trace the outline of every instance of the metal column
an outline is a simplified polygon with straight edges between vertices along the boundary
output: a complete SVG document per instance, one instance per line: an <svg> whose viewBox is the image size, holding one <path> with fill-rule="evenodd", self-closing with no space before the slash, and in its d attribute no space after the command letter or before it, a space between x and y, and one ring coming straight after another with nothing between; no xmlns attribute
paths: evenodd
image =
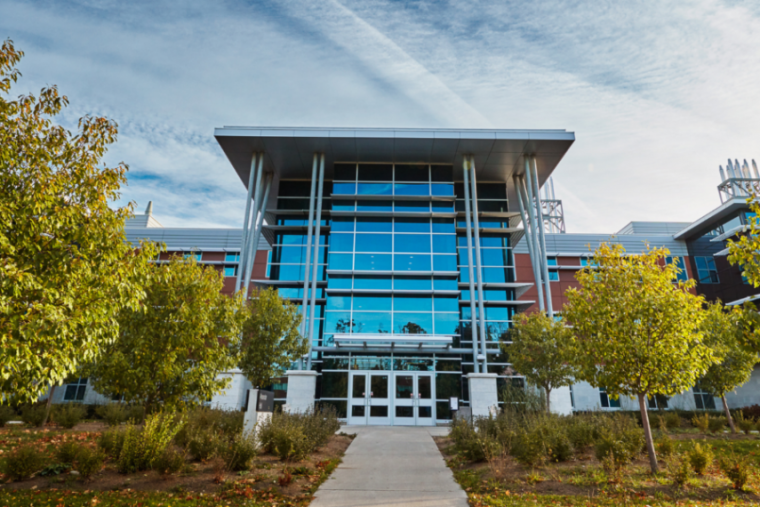
<svg viewBox="0 0 760 507"><path fill-rule="evenodd" d="M273 178L273 174L269 174L267 177L264 195L259 208L260 212L256 224L256 228L254 233L250 251L248 255L249 262L246 268L246 277L244 287L244 292L246 299L248 296L248 290L252 274L253 267L255 263L255 257L257 253L259 241L261 235L266 207L270 191Z"/></svg>
<svg viewBox="0 0 760 507"><path fill-rule="evenodd" d="M239 254L237 274L235 288L235 292L239 291L241 287L243 264L242 260L243 260L245 254L249 231L251 210L254 188L254 182L258 157L258 153L254 152L252 158L249 176L247 197L244 224L241 236L241 245Z"/></svg>
<svg viewBox="0 0 760 507"><path fill-rule="evenodd" d="M543 304L540 283L540 276L538 272L538 264L537 266L535 247L532 242L531 238L530 225L526 214L523 194L524 190L522 187L523 183L517 176L513 176L513 181L517 195L522 223L525 233L525 240L527 245L535 282L537 283L538 289L539 308L543 310Z"/></svg>
<svg viewBox="0 0 760 507"><path fill-rule="evenodd" d="M471 184L475 238L477 278L478 306L479 314L481 347L483 356L482 369L482 373L487 373L487 352L485 332L485 318L484 314L482 273L479 228L477 185L474 157L470 157L470 166L472 173Z"/></svg>
<svg viewBox="0 0 760 507"><path fill-rule="evenodd" d="M547 254L542 207L540 196L538 180L537 165L535 156L531 156L532 174L536 196L536 207L540 245L540 251L542 254L542 261L544 272L546 307L549 317L553 317L553 311L551 295L551 281L549 277Z"/></svg>
<svg viewBox="0 0 760 507"><path fill-rule="evenodd" d="M321 153L319 168L319 180L317 192L316 227L314 242L312 282L310 308L309 337L308 335L309 347L309 351L307 361L307 369L310 370L312 365L312 353L315 315L317 280L319 265L318 261L319 257L320 238L324 175L325 156Z"/></svg>
<svg viewBox="0 0 760 507"><path fill-rule="evenodd" d="M263 171L263 162L264 154L260 153L258 159L256 181L255 186L253 207L250 228L246 235L245 253L241 252L241 258L239 268L242 272L243 277L252 270L248 268L250 256L250 244L255 234L255 230L258 217L258 211L260 207L261 193L261 187ZM245 277L241 282L247 287ZM244 296L247 298L247 291Z"/></svg>
<svg viewBox="0 0 760 507"><path fill-rule="evenodd" d="M538 263L539 271L543 279L545 256L541 253L538 229L543 227L543 224L537 223L537 215L534 207L538 199L534 200L529 156L525 156L525 179L528 201L527 211L531 221L531 225L532 239L535 247L536 257ZM537 281L537 286L543 282ZM545 310L545 307L540 309Z"/></svg>
<svg viewBox="0 0 760 507"><path fill-rule="evenodd" d="M304 273L304 283L302 305L302 326L301 335L306 336L307 307L310 272L311 247L313 227L315 192L317 180L318 154L314 152L313 159L312 174L307 227L306 258L306 263ZM302 370L302 358L299 362Z"/></svg>
<svg viewBox="0 0 760 507"><path fill-rule="evenodd" d="M469 178L468 173L468 160L465 156L463 163L465 211L466 223L467 254L469 278L469 288L471 316L471 334L473 354L473 361L474 373L479 373L478 352L478 338L476 321L475 298L473 262L472 247L472 240L470 206Z"/></svg>
<svg viewBox="0 0 760 507"><path fill-rule="evenodd" d="M528 219L528 223L524 225L526 233L526 240L529 245L529 252L531 252L531 260L536 284L539 307L540 311L545 311L543 292L543 286L540 262L540 255L538 251L538 246L534 240L535 222L533 214L531 212L531 202L529 198L526 182L524 176L520 180L519 191L522 199L526 204L525 209Z"/></svg>

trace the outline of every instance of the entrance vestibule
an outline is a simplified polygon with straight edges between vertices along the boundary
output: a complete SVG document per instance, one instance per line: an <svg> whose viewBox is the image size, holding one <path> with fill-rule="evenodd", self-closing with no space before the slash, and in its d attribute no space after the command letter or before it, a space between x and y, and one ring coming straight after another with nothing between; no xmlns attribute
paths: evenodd
<svg viewBox="0 0 760 507"><path fill-rule="evenodd" d="M434 374L430 372L390 371L350 371L349 382L349 394L348 421L349 425L386 425L431 426L435 425L435 389Z"/></svg>

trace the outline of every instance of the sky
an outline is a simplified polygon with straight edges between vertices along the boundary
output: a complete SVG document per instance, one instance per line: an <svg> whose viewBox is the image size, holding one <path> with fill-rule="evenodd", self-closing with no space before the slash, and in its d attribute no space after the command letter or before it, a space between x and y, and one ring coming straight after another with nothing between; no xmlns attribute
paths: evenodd
<svg viewBox="0 0 760 507"><path fill-rule="evenodd" d="M131 170L120 203L135 201L138 213L154 200L154 217L168 227L241 227L246 192L213 136L213 129L227 125L278 126L566 129L575 133L576 141L554 172L555 192L563 202L568 232L614 233L630 221L693 221L720 204L716 187L720 182L718 167L728 159L760 159L760 2L699 0L678 2L586 0L510 1L285 0L275 1L33 1L3 0L0 6L0 39L10 38L26 55L18 66L23 75L13 93L34 93L54 83L71 101L60 122L73 128L81 115L104 115L119 123L119 139L106 156L106 163L126 162Z"/></svg>

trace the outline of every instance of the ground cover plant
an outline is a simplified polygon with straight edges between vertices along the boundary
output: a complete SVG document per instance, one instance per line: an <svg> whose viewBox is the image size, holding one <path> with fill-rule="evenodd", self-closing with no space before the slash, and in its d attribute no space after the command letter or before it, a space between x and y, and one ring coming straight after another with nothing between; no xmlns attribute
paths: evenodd
<svg viewBox="0 0 760 507"><path fill-rule="evenodd" d="M200 407L185 412L150 414L141 425L129 422L111 426L102 421L82 421L71 430L51 425L44 428L24 427L8 427L0 430L0 505L145 505L308 505L314 492L336 467L352 438L334 434L339 428L335 412L329 410L296 415L276 413L269 431L283 447L302 441L307 442L307 451L296 454L288 452L270 453L268 447L258 446L252 436L243 434L243 416L242 412L217 410ZM201 458L189 452L194 443L212 441L211 449ZM283 427L286 432L273 431Z"/></svg>
<svg viewBox="0 0 760 507"><path fill-rule="evenodd" d="M648 465L643 430L637 418L629 414L604 412L563 416L544 413L541 403L535 403L538 409L526 410L524 406L508 405L498 416L478 419L474 423L464 419L454 420L449 437L437 437L436 441L456 479L467 493L472 506L565 505L754 505L760 501L760 440L757 433L731 434L725 420L722 432L711 433L686 424L655 429L654 433L658 456L663 465L659 474L653 474Z"/></svg>

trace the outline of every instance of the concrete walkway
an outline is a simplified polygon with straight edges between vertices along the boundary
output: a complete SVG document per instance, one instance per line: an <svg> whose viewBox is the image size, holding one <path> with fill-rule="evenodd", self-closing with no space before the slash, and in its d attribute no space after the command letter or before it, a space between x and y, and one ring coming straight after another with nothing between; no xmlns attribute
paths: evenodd
<svg viewBox="0 0 760 507"><path fill-rule="evenodd" d="M362 427L348 426L341 429L347 433L357 433L342 462L332 475L316 492L312 507L376 507L385 506L402 507L406 506L421 507L464 507L468 506L466 494L454 480L431 436L447 434L449 428L424 427Z"/></svg>

